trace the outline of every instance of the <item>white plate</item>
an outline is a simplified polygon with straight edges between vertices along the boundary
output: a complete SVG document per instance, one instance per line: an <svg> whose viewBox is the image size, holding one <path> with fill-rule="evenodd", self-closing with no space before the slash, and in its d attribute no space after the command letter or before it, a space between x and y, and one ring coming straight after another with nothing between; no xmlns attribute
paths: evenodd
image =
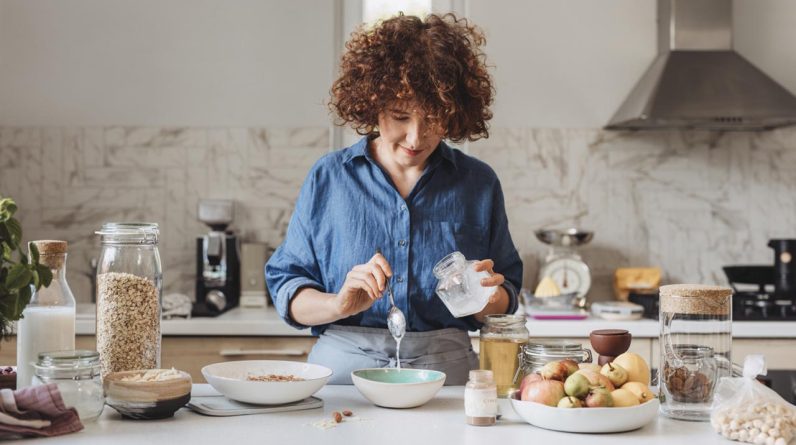
<svg viewBox="0 0 796 445"><path fill-rule="evenodd" d="M234 361L211 364L202 368L202 374L212 387L230 399L253 404L281 404L290 403L305 399L321 389L332 375L332 371L325 367L313 364L288 361L257 360L255 361ZM274 382L248 381L247 377L251 375L269 375L267 374L291 375L305 379L301 381L285 382Z"/></svg>
<svg viewBox="0 0 796 445"><path fill-rule="evenodd" d="M511 403L515 411L523 420L535 426L551 430L567 432L584 433L610 433L630 431L640 428L652 421L658 415L659 403L658 399L654 399L633 407L603 408L557 408L534 402L520 400L512 398Z"/></svg>

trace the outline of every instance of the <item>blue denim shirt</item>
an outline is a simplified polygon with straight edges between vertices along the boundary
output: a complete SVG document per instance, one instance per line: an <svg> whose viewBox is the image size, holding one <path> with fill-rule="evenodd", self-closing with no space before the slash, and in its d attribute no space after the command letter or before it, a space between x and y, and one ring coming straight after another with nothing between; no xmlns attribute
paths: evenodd
<svg viewBox="0 0 796 445"><path fill-rule="evenodd" d="M509 233L502 190L497 176L488 165L442 143L429 158L425 171L407 198L402 198L386 172L375 162L368 149L368 138L363 138L353 146L324 155L312 168L303 184L284 241L271 257L265 268L266 281L277 311L284 320L296 327L305 327L291 319L288 312L289 303L299 289L309 287L330 293L339 292L349 271L356 265L368 262L379 246L393 270L392 285L396 304L407 316L408 331L426 331L453 327L465 330L477 330L480 326L473 316L455 319L435 294L436 278L432 272L433 266L447 254L459 250L468 259L493 259L495 272L503 274L510 301L508 312L513 313L517 308L517 290L521 287L522 263ZM366 311L339 321L334 324L385 328L390 299L382 298ZM312 333L320 334L327 326L315 326Z"/></svg>

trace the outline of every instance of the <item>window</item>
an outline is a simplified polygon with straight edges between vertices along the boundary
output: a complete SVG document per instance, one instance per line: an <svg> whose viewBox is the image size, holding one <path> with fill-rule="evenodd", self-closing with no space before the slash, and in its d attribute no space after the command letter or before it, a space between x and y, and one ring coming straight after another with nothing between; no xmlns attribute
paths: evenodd
<svg viewBox="0 0 796 445"><path fill-rule="evenodd" d="M372 24L376 22L390 17L402 12L407 15L415 15L421 17L428 15L432 10L432 0L362 0L362 21L368 24Z"/></svg>

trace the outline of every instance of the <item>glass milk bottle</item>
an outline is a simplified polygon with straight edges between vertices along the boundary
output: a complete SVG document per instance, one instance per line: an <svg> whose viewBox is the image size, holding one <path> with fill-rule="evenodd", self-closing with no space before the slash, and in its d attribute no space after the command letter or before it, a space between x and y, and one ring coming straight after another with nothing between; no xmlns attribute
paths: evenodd
<svg viewBox="0 0 796 445"><path fill-rule="evenodd" d="M17 388L31 386L34 373L34 366L40 352L73 350L75 346L75 300L66 280L65 268L67 253L67 242L52 240L31 241L39 251L39 262L51 270L53 278L49 286L41 288L33 294L31 300L22 313L23 317L17 324Z"/></svg>

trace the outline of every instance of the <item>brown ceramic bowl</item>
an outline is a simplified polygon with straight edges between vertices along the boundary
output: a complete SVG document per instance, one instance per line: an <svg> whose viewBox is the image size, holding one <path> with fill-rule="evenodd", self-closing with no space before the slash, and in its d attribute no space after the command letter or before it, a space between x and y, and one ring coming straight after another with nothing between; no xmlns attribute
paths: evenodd
<svg viewBox="0 0 796 445"><path fill-rule="evenodd" d="M594 350L602 356L611 356L615 357L627 351L632 341L632 336L627 330L615 329L606 329L604 330L595 330L590 333L590 342Z"/></svg>
<svg viewBox="0 0 796 445"><path fill-rule="evenodd" d="M146 381L129 381L125 378L142 375L149 370L137 370L110 373L102 380L106 396L106 403L117 411L124 417L135 419L160 419L173 416L176 411L189 402L192 385L192 380L190 375L182 371L178 371L179 376L168 380Z"/></svg>

